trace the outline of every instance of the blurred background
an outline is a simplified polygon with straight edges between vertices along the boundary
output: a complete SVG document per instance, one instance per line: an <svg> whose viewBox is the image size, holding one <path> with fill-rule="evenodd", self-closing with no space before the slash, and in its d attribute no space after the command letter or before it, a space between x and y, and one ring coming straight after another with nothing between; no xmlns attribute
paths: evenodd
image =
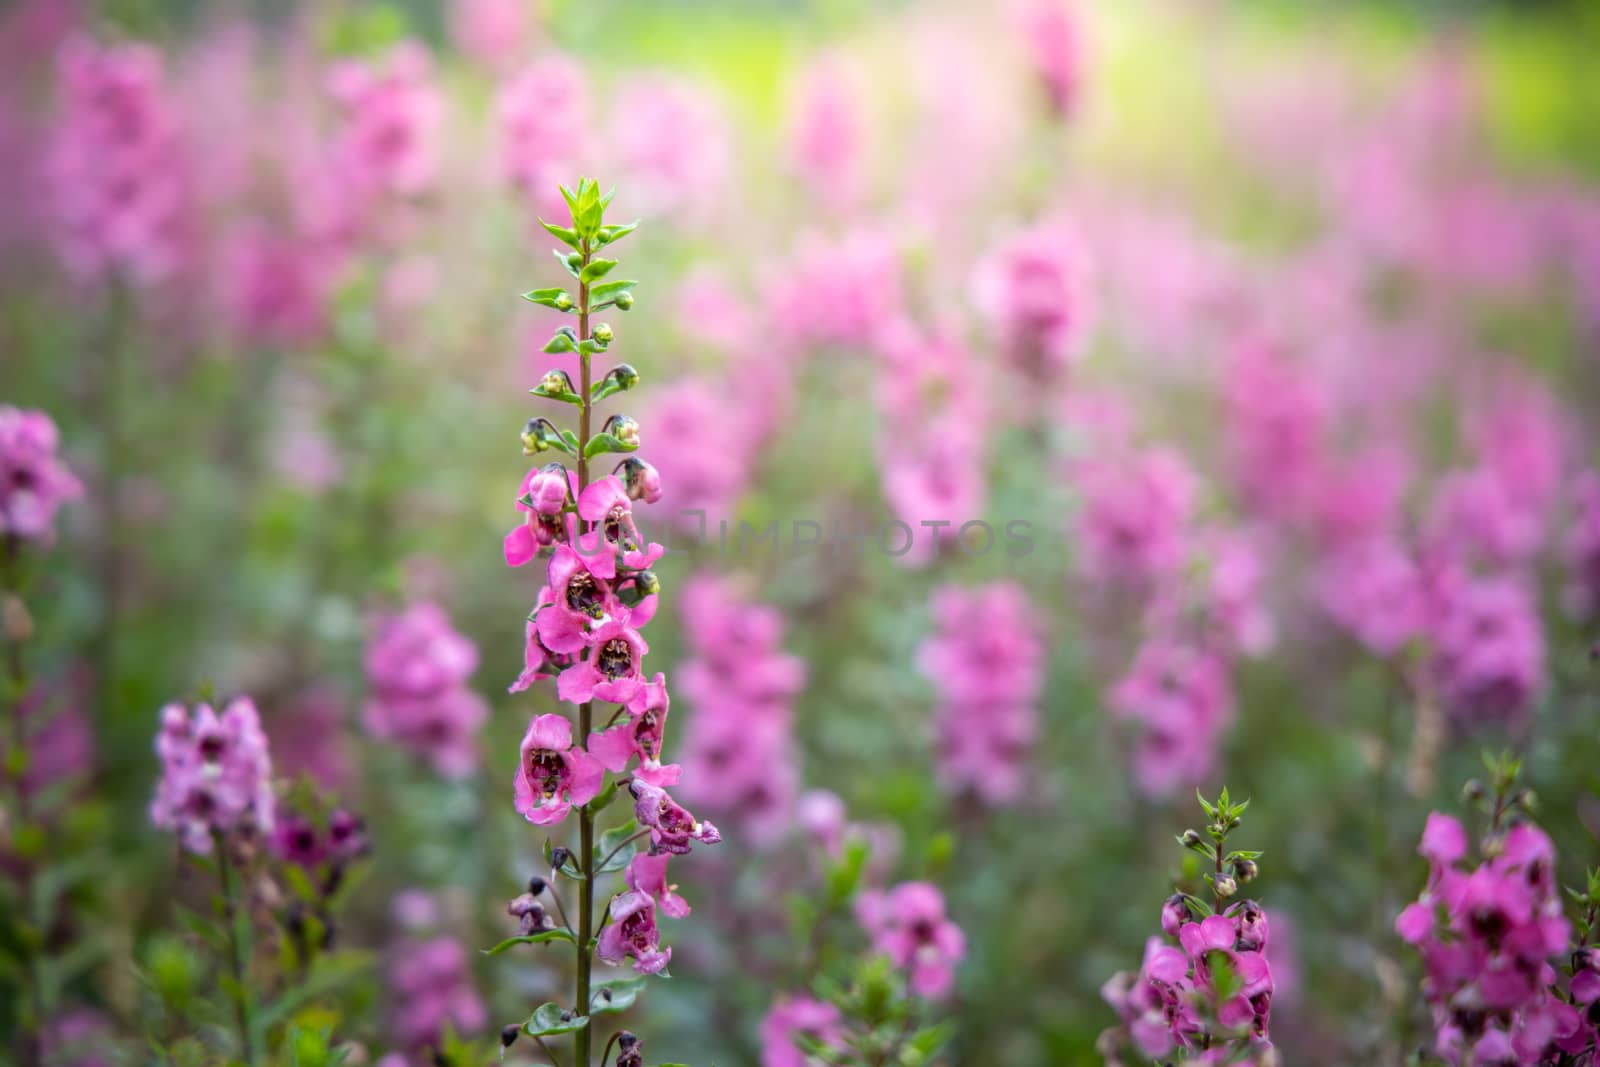
<svg viewBox="0 0 1600 1067"><path fill-rule="evenodd" d="M722 1065L762 1063L760 1021L777 996L804 986L798 944L845 956L861 935L806 890L806 837L840 809L874 842L868 879L937 881L969 945L945 1013L960 1024L949 1063L1097 1064L1096 1035L1117 1021L1099 986L1138 960L1183 860L1171 837L1196 821L1193 787L1254 798L1242 846L1265 850L1256 895L1274 917L1275 1035L1287 1064L1401 1063L1431 1032L1392 920L1423 880L1413 847L1430 808L1450 807L1485 747L1520 750L1568 882L1597 859L1595 611L1600 608L1600 485L1593 472L1600 384L1600 8L1590 4L1019 0L1002 3L290 3L12 1L0 8L0 402L48 413L85 494L63 507L54 544L29 554L31 786L49 797L50 1017L107 1063L142 1063L171 1008L155 975L191 967L173 899L199 895L148 818L158 709L167 701L248 692L260 707L278 773L330 790L365 817L373 848L340 930L338 1033L377 1055L421 1047L400 1033L407 945L448 938L469 948L459 1029L487 1038L568 983L558 957L476 954L512 932L503 904L540 864L540 837L510 807L517 745L531 713L558 710L552 688L511 695L539 569L507 570L499 541L516 522L523 421L551 411L526 393L558 359L540 351L559 318L518 295L562 280L535 217L563 216L557 185L587 174L618 190L610 217L642 221L618 253L639 303L608 318L642 385L606 406L635 416L666 496L636 513L666 555L650 667L700 677L721 652L712 617L802 665L804 681L755 713L715 684L680 689L667 747L686 767L686 801L721 825L728 841L674 867L695 914L671 925L675 973L635 1010L652 1057ZM477 650L468 699L421 737L384 732L381 636L408 617L417 659L453 630Z"/></svg>

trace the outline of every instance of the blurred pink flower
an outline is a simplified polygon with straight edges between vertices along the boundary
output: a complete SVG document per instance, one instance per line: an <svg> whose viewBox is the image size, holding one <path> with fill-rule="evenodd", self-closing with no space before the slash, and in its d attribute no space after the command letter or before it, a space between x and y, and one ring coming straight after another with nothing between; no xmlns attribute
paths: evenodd
<svg viewBox="0 0 1600 1067"><path fill-rule="evenodd" d="M230 701L219 716L208 704L197 705L193 711L175 703L163 709L155 746L163 768L150 809L151 824L176 833L184 848L198 854L209 854L213 848L213 834L241 832L269 834L274 826L275 802L271 780L272 768L267 739L250 699L242 697Z"/></svg>
<svg viewBox="0 0 1600 1067"><path fill-rule="evenodd" d="M703 221L726 194L732 173L733 157L732 134L717 98L691 84L662 75L637 75L618 89L609 127L619 186L627 189L626 209L681 228Z"/></svg>
<svg viewBox="0 0 1600 1067"><path fill-rule="evenodd" d="M589 140L590 108L586 74L576 61L557 52L541 57L499 87L495 105L500 164L504 175L534 212L553 222L565 217L565 205L557 187L562 184L571 186L586 154Z"/></svg>
<svg viewBox="0 0 1600 1067"><path fill-rule="evenodd" d="M400 613L379 618L365 652L365 667L371 690L363 720L375 738L392 742L433 764L438 773L457 778L470 774L477 763L476 735L488 717L488 706L465 684L477 665L477 651L471 641L453 630L442 607L422 601Z"/></svg>
<svg viewBox="0 0 1600 1067"><path fill-rule="evenodd" d="M938 888L927 882L905 882L886 891L865 890L856 899L856 916L872 940L874 950L886 954L894 966L908 971L910 991L913 995L930 999L941 999L953 991L955 967L966 955L966 940L960 928L946 917L944 897Z"/></svg>
<svg viewBox="0 0 1600 1067"><path fill-rule="evenodd" d="M1090 316L1086 248L1079 236L1062 222L1041 224L1013 236L982 261L973 279L974 297L1010 367L1035 384L1046 385L1062 380L1077 361L1088 336Z"/></svg>
<svg viewBox="0 0 1600 1067"><path fill-rule="evenodd" d="M1129 670L1106 697L1114 717L1138 724L1132 765L1137 787L1149 796L1165 797L1200 784L1213 770L1222 731L1233 717L1233 693L1227 665L1219 655L1162 637L1152 637L1139 650Z"/></svg>
<svg viewBox="0 0 1600 1067"><path fill-rule="evenodd" d="M450 0L449 27L455 46L470 59L496 69L503 69L517 61L530 46L538 28L535 13L539 5L533 0Z"/></svg>
<svg viewBox="0 0 1600 1067"><path fill-rule="evenodd" d="M469 956L464 946L453 938L442 937L425 940L404 940L390 954L386 980L392 997L389 1002L390 1034L395 1042L409 1051L437 1044L448 1025L461 1037L471 1037L487 1023L488 1012L473 983Z"/></svg>
<svg viewBox="0 0 1600 1067"><path fill-rule="evenodd" d="M53 540L56 513L63 503L76 499L83 494L82 485L57 455L58 433L53 420L42 412L0 405L0 535L26 541L48 543Z"/></svg>
<svg viewBox="0 0 1600 1067"><path fill-rule="evenodd" d="M803 1034L826 1044L842 1042L844 1037L841 1014L837 1007L804 995L781 996L773 1002L761 1024L761 1067L807 1067L811 1060L795 1043L795 1035Z"/></svg>

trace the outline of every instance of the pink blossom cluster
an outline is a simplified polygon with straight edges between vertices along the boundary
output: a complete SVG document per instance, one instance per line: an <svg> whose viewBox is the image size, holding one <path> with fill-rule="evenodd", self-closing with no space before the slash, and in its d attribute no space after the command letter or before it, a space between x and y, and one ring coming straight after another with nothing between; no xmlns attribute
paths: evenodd
<svg viewBox="0 0 1600 1067"><path fill-rule="evenodd" d="M1266 953L1270 928L1265 910L1249 899L1232 904L1224 913L1198 918L1191 903L1180 894L1168 900L1162 909L1161 924L1166 937L1149 937L1139 973L1119 972L1106 983L1101 994L1119 1016L1120 1027L1102 1036L1101 1047L1110 1065L1122 1062L1115 1050L1129 1040L1146 1056L1161 1061L1181 1050L1182 1062L1212 1064L1274 1064L1269 1027L1274 984ZM1225 985L1216 979L1225 972Z"/></svg>
<svg viewBox="0 0 1600 1067"><path fill-rule="evenodd" d="M435 81L432 56L419 42L403 42L376 61L345 60L328 72L328 90L338 109L338 124L330 150L333 169L343 187L347 224L365 230L393 224L392 214L434 189L441 161L446 103Z"/></svg>
<svg viewBox="0 0 1600 1067"><path fill-rule="evenodd" d="M487 1022L488 1011L473 983L470 954L463 944L450 936L402 940L390 956L386 976L391 998L389 1006L390 1031L394 1043L408 1051L437 1046L447 1026L463 1036L480 1030ZM390 1061L397 1067L406 1060L399 1057Z"/></svg>
<svg viewBox="0 0 1600 1067"><path fill-rule="evenodd" d="M666 791L682 778L681 766L662 762L670 700L665 674L646 675L642 661L649 649L640 629L655 616L659 583L651 569L665 549L642 536L633 516L633 502L660 498L663 480L653 466L630 454L611 473L586 484L559 462L530 470L522 481L516 505L523 517L503 540L506 564L518 568L549 552L543 580L525 629L525 667L510 689L522 692L538 680L555 677L558 698L580 707L586 725L592 704L613 706L602 727L579 737L565 714L534 715L521 743L512 792L516 810L535 825L553 826L601 794L608 771L621 776L634 800L634 820L651 845L631 858L624 875L625 889L611 899L594 948L598 959L616 966L631 960L637 974L660 974L669 964L673 949L662 945L657 913L682 918L690 908L666 877L670 857L722 839L716 826L693 815ZM547 420L531 420L523 440L528 451L539 451L537 433ZM569 392L573 387L565 371L555 370L544 380ZM580 186L580 195L599 196L592 184ZM637 446L637 425L630 421L628 433Z"/></svg>
<svg viewBox="0 0 1600 1067"><path fill-rule="evenodd" d="M865 890L856 900L856 916L870 938L873 950L886 956L895 967L906 972L911 994L930 999L944 999L954 988L955 967L966 954L966 939L960 928L947 917L944 896L936 886L926 882L904 882L886 890Z"/></svg>
<svg viewBox="0 0 1600 1067"><path fill-rule="evenodd" d="M433 765L440 774L457 779L470 775L477 763L476 742L478 732L489 717L486 702L466 685L478 662L477 650L469 639L453 629L443 608L431 602L419 602L398 613L378 618L363 659L370 691L362 721L375 738L392 743Z"/></svg>
<svg viewBox="0 0 1600 1067"><path fill-rule="evenodd" d="M548 218L559 217L563 205L556 190L558 181L579 162L586 143L590 109L588 83L580 65L564 55L551 53L540 57L507 80L497 91L496 116L500 161L504 176L538 215Z"/></svg>
<svg viewBox="0 0 1600 1067"><path fill-rule="evenodd" d="M895 547L900 563L920 567L959 542L964 524L983 513L986 491L984 417L986 413L986 385L972 357L948 322L930 332L901 317L881 327L873 342L880 361L876 397L882 421L879 437L883 491L892 512L910 534L903 551ZM994 546L972 546L985 552Z"/></svg>
<svg viewBox="0 0 1600 1067"><path fill-rule="evenodd" d="M155 745L163 769L149 813L154 826L175 832L185 849L202 855L212 852L215 835L255 836L272 834L275 822L275 800L271 778L272 767L267 738L261 727L255 705L246 697L236 698L225 705L220 715L207 703L190 709L176 703L163 708Z"/></svg>
<svg viewBox="0 0 1600 1067"><path fill-rule="evenodd" d="M1436 812L1429 816L1418 850L1429 863L1428 880L1418 900L1405 908L1396 919L1395 931L1421 954L1426 974L1423 989L1434 1015L1437 1054L1454 1066L1553 1064L1558 1051L1572 1058L1560 1062L1580 1062L1597 1048L1592 1007L1600 998L1600 970L1591 952L1574 953L1576 972L1565 995L1552 961L1567 952L1572 929L1562 910L1553 842L1531 821L1490 832L1477 868L1468 868L1469 840L1465 828L1453 817Z"/></svg>
<svg viewBox="0 0 1600 1067"><path fill-rule="evenodd" d="M169 97L164 60L154 48L142 42L103 46L85 39L74 39L61 51L59 63L59 112L47 153L45 176L58 249L71 274L81 281L104 282L114 277L131 284L148 285L168 280L181 269L190 244L191 198L186 147L173 100Z"/></svg>
<svg viewBox="0 0 1600 1067"><path fill-rule="evenodd" d="M1141 645L1125 675L1114 685L1107 698L1113 716L1137 724L1133 764L1136 784L1146 794L1159 797L1172 796L1212 774L1222 733L1233 717L1234 701L1230 664L1218 651L1205 645L1172 637L1154 636Z"/></svg>
<svg viewBox="0 0 1600 1067"><path fill-rule="evenodd" d="M1021 584L1013 582L997 582L975 587L946 586L935 591L931 604L936 630L917 650L918 667L939 692L934 721L939 780L946 792L987 807L1016 804L1027 785L1030 771L1028 758L1037 734L1037 705L1043 682L1045 652L1041 622Z"/></svg>
<svg viewBox="0 0 1600 1067"><path fill-rule="evenodd" d="M1090 321L1090 291L1085 244L1064 222L1046 222L1014 234L980 264L973 281L974 297L1008 365L1028 383L1044 387L1063 380L1080 358L1088 336Z"/></svg>
<svg viewBox="0 0 1600 1067"><path fill-rule="evenodd" d="M805 685L807 671L802 660L783 651L784 621L778 609L752 601L736 580L701 573L684 584L681 600L681 617L691 657L679 668L678 685L695 711L684 739L685 794L705 809L737 819L746 837L759 846L775 844L785 834L795 810L799 763L792 735L793 701Z"/></svg>
<svg viewBox="0 0 1600 1067"><path fill-rule="evenodd" d="M0 405L0 537L22 541L48 542L53 536L56 513L62 504L82 496L82 485L57 455L58 433L53 420L43 412Z"/></svg>

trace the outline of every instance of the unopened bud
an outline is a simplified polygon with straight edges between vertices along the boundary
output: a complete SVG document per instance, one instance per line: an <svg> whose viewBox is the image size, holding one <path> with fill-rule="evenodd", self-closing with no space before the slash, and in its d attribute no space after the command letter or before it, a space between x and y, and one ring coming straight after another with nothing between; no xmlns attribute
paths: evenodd
<svg viewBox="0 0 1600 1067"><path fill-rule="evenodd" d="M617 1041L619 1055L616 1063L617 1067L642 1067L643 1060L641 1043L635 1035L627 1031L623 1031L618 1034Z"/></svg>
<svg viewBox="0 0 1600 1067"><path fill-rule="evenodd" d="M1181 843L1186 847L1192 848L1198 846L1203 843L1203 839L1199 833L1192 828L1185 830L1181 838Z"/></svg>
<svg viewBox="0 0 1600 1067"><path fill-rule="evenodd" d="M1248 859L1240 859L1233 862L1233 872L1239 883L1248 883L1252 881L1258 876L1259 870L1255 861Z"/></svg>
<svg viewBox="0 0 1600 1067"><path fill-rule="evenodd" d="M1485 798L1488 792L1485 785L1480 779L1471 779L1463 785L1462 794L1463 801L1469 803L1475 803Z"/></svg>
<svg viewBox="0 0 1600 1067"><path fill-rule="evenodd" d="M577 270L581 268L582 264L582 256L577 252L571 252L564 257L564 261L568 267Z"/></svg>
<svg viewBox="0 0 1600 1067"><path fill-rule="evenodd" d="M622 474L625 486L630 499L653 503L659 500L662 494L661 478L658 471L650 464L635 457L630 457L617 468Z"/></svg>
<svg viewBox="0 0 1600 1067"><path fill-rule="evenodd" d="M629 416L619 413L611 416L604 425L603 432L610 434L623 444L632 448L637 448L639 444L639 426L636 420Z"/></svg>
<svg viewBox="0 0 1600 1067"><path fill-rule="evenodd" d="M593 326L591 334L593 339L601 345L608 345L613 339L613 329L608 323L600 323Z"/></svg>
<svg viewBox="0 0 1600 1067"><path fill-rule="evenodd" d="M615 297L614 302L615 307L619 310L624 311L630 310L634 303L634 299L631 293L625 291L620 293Z"/></svg>
<svg viewBox="0 0 1600 1067"><path fill-rule="evenodd" d="M517 1039L521 1031L519 1026L515 1024L511 1024L504 1027L501 1032L500 1041L502 1048L509 1048Z"/></svg>
<svg viewBox="0 0 1600 1067"><path fill-rule="evenodd" d="M534 896L538 896L543 892L546 887L546 882L542 877L535 875L530 878L527 884L527 889L528 893Z"/></svg>
<svg viewBox="0 0 1600 1067"><path fill-rule="evenodd" d="M1234 878L1224 874L1215 877L1213 885L1218 895L1224 898L1232 897L1237 891L1238 886Z"/></svg>
<svg viewBox="0 0 1600 1067"><path fill-rule="evenodd" d="M535 392L546 395L557 396L564 394L570 394L575 392L570 376L566 371L558 369L552 369L545 374Z"/></svg>
<svg viewBox="0 0 1600 1067"><path fill-rule="evenodd" d="M555 297L553 304L556 309L563 311L570 310L573 306L573 301L571 297L567 292L563 291Z"/></svg>
<svg viewBox="0 0 1600 1067"><path fill-rule="evenodd" d="M551 859L552 867L559 870L565 866L571 858L571 853L569 849L564 846L557 846L552 850Z"/></svg>

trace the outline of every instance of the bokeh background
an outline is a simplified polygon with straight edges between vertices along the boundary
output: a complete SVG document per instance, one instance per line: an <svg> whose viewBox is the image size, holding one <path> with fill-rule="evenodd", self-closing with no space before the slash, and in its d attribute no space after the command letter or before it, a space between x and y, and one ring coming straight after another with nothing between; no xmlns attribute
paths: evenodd
<svg viewBox="0 0 1600 1067"><path fill-rule="evenodd" d="M594 174L641 227L619 250L639 304L610 319L643 384L609 406L636 416L667 495L639 518L670 545L650 663L672 675L713 653L682 616L746 602L805 677L754 739L713 687L677 700L669 745L702 776L697 803L729 840L675 868L696 913L673 927L674 973L637 1010L654 1059L757 1064L762 1013L797 982L798 945L860 942L847 915L818 920L803 874L807 820L830 790L873 838L877 878L938 881L970 946L945 1013L960 1024L950 1063L1096 1064L1095 1037L1115 1020L1098 987L1137 960L1182 860L1171 836L1196 821L1193 786L1253 797L1244 846L1266 850L1256 894L1274 915L1275 1034L1288 1064L1400 1063L1430 1032L1392 917L1422 881L1413 847L1428 809L1450 806L1486 746L1521 750L1569 882L1598 855L1592 611L1600 606L1600 490L1593 478L1600 385L1600 9L1587 4L1106 2L926 3L74 3L16 0L0 11L0 401L49 412L84 487L33 579L35 771L52 785L52 1009L108 1063L147 1062L163 1008L148 976L185 951L173 899L196 893L147 815L157 711L166 700L248 691L260 706L281 774L308 774L365 816L375 846L340 933L341 1035L377 1054L396 1049L396 957L424 935L482 948L510 932L502 906L536 866L540 838L510 808L517 739L554 693L510 694L536 578L500 559L526 460L518 441L556 319L518 295L561 280L534 217L560 215L555 183ZM490 709L465 735L466 767L372 732L370 644L385 618L431 602L478 651L467 685ZM558 961L471 954L482 1037L565 984ZM938 633L1036 681L999 702L955 695ZM992 549L924 536L903 554L873 541L891 520L984 521L1001 534ZM1013 583L986 603L955 602L948 588ZM795 522L819 524L825 545L797 550Z"/></svg>

